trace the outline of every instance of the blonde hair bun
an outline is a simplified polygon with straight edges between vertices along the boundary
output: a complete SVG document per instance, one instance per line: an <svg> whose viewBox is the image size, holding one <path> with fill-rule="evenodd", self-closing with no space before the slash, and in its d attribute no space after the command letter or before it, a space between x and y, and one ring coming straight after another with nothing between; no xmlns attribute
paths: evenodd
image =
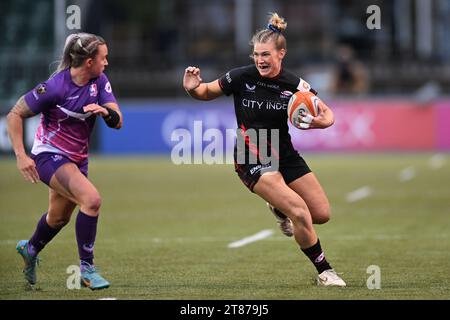
<svg viewBox="0 0 450 320"><path fill-rule="evenodd" d="M269 24L276 28L277 29L281 32L283 32L287 27L287 23L284 18L280 17L277 13L270 13Z"/></svg>

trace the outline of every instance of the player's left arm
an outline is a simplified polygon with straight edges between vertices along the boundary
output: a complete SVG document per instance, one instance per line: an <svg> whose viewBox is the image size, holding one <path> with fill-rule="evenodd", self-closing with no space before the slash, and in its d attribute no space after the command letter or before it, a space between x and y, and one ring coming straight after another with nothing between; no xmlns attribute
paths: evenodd
<svg viewBox="0 0 450 320"><path fill-rule="evenodd" d="M327 128L333 125L335 120L333 111L321 100L319 98L318 109L318 115L315 117L313 117L310 126L311 129L317 128L322 129Z"/></svg>
<svg viewBox="0 0 450 320"><path fill-rule="evenodd" d="M89 104L83 108L84 112L92 112L93 114L102 116L105 122L108 126L112 128L119 129L122 127L123 120L123 116L117 103L112 102L108 102L101 106L97 104Z"/></svg>

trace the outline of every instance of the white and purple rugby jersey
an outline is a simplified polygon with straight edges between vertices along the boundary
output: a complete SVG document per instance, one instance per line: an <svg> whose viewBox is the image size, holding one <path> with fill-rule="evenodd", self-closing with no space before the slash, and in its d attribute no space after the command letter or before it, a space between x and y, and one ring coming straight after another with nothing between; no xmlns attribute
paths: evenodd
<svg viewBox="0 0 450 320"><path fill-rule="evenodd" d="M100 105L108 103L117 103L108 79L103 73L98 77L90 80L89 83L83 86L78 86L72 81L69 67L61 72L57 73L46 81L40 84L24 96L26 102L31 110L36 114L41 113L41 122L36 133L33 147L31 153L35 155L44 152L52 152L66 155L70 159L76 162L80 162L88 157L88 148L90 135L95 123L96 116L91 113L85 113L82 108L93 103Z"/></svg>

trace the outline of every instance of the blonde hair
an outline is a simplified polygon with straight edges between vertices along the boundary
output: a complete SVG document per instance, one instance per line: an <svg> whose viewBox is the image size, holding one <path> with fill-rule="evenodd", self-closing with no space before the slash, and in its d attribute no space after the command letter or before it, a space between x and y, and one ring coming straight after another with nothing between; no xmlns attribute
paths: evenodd
<svg viewBox="0 0 450 320"><path fill-rule="evenodd" d="M284 18L280 17L277 13L269 13L270 17L266 28L261 30L254 34L249 44L253 46L257 43L266 43L272 41L274 41L277 50L285 49L286 51L287 47L286 39L282 33L287 29L287 23Z"/></svg>
<svg viewBox="0 0 450 320"><path fill-rule="evenodd" d="M66 39L65 44L63 52L63 56L57 68L56 72L59 72L69 67L77 67L81 66L86 59L90 58L94 58L97 54L99 45L106 44L105 40L101 37L93 34L85 33L76 33L69 35Z"/></svg>

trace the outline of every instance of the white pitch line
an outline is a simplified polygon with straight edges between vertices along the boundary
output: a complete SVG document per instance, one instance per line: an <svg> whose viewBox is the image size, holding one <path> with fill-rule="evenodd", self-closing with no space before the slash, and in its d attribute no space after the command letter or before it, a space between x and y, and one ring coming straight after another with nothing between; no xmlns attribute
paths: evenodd
<svg viewBox="0 0 450 320"><path fill-rule="evenodd" d="M431 168L434 169L440 169L444 166L445 162L445 156L441 154L435 154L430 158L428 163Z"/></svg>
<svg viewBox="0 0 450 320"><path fill-rule="evenodd" d="M410 166L400 171L399 176L399 180L402 182L410 181L410 180L414 179L416 175L416 171L414 167Z"/></svg>
<svg viewBox="0 0 450 320"><path fill-rule="evenodd" d="M351 203L354 202L361 200L371 195L373 191L372 192L372 188L368 186L364 186L351 192L347 194L346 198L347 202Z"/></svg>
<svg viewBox="0 0 450 320"><path fill-rule="evenodd" d="M257 233L256 234L228 244L228 248L236 248L241 247L250 243L258 241L268 237L272 235L273 234L273 230L267 229L268 230L263 230Z"/></svg>
<svg viewBox="0 0 450 320"><path fill-rule="evenodd" d="M107 297L103 298L99 298L98 300L117 300L117 298L113 297Z"/></svg>

